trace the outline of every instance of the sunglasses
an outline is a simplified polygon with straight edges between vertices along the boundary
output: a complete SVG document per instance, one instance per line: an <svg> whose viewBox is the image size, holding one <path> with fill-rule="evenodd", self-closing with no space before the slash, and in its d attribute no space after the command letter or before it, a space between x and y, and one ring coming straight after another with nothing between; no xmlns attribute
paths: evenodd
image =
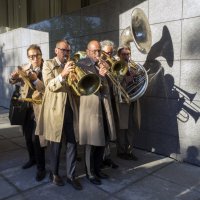
<svg viewBox="0 0 200 200"><path fill-rule="evenodd" d="M68 49L58 48L56 48L64 52L70 52L72 50Z"/></svg>
<svg viewBox="0 0 200 200"><path fill-rule="evenodd" d="M105 52L104 50L104 53L111 56L113 54L112 50L111 52Z"/></svg>
<svg viewBox="0 0 200 200"><path fill-rule="evenodd" d="M123 53L120 55L125 56L130 56L130 53Z"/></svg>

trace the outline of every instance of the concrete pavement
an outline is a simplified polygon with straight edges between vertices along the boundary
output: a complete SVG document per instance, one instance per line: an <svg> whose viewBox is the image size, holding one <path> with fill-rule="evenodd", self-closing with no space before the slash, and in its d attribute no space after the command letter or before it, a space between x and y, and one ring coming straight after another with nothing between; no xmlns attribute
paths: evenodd
<svg viewBox="0 0 200 200"><path fill-rule="evenodd" d="M170 200L174 199L189 200L200 200L200 167L184 163L180 163L170 158L144 151L139 149L135 149L135 153L139 159L138 161L125 161L116 157L115 148L114 143L112 146L112 158L119 165L119 169L104 168L105 173L109 174L110 178L107 180L102 180L102 185L98 186L91 184L85 177L84 169L83 148L79 146L79 155L82 159L77 166L77 173L83 186L83 191L76 191L68 184L62 187L55 186L49 182L48 175L42 182L35 182L35 174L36 170L35 166L26 170L21 169L21 165L28 160L24 138L21 132L21 128L17 126L10 126L8 119L8 111L0 107L0 199L15 200L47 200L64 200L68 199L75 200L81 199L86 200L98 200L102 199L117 200ZM65 176L64 150L62 153L62 160L60 168L60 175ZM47 160L47 170L48 168L48 158Z"/></svg>

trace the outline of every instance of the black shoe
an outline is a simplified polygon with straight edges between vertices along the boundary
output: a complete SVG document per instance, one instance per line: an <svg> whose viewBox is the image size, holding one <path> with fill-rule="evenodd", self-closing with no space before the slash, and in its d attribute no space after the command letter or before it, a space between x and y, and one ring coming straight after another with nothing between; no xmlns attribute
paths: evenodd
<svg viewBox="0 0 200 200"><path fill-rule="evenodd" d="M78 180L73 178L71 179L67 178L67 182L72 185L73 188L77 190L82 190L82 186Z"/></svg>
<svg viewBox="0 0 200 200"><path fill-rule="evenodd" d="M132 153L128 153L130 154L127 154L129 158L129 160L137 161L139 159Z"/></svg>
<svg viewBox="0 0 200 200"><path fill-rule="evenodd" d="M31 167L37 163L34 161L29 160L29 161L22 166L22 169L27 169Z"/></svg>
<svg viewBox="0 0 200 200"><path fill-rule="evenodd" d="M108 175L100 171L98 172L95 173L95 174L98 178L103 179L108 179L110 177Z"/></svg>
<svg viewBox="0 0 200 200"><path fill-rule="evenodd" d="M38 180L38 182L43 180L45 178L46 174L46 170L38 170L36 174L36 178L35 178L37 182Z"/></svg>
<svg viewBox="0 0 200 200"><path fill-rule="evenodd" d="M118 168L119 166L116 164L110 159L107 159L103 161L103 165L105 166L112 167L114 169Z"/></svg>
<svg viewBox="0 0 200 200"><path fill-rule="evenodd" d="M106 166L111 167L111 159L107 159L103 160L103 165Z"/></svg>
<svg viewBox="0 0 200 200"><path fill-rule="evenodd" d="M82 160L82 158L80 157L78 157L76 158L77 162L81 162Z"/></svg>
<svg viewBox="0 0 200 200"><path fill-rule="evenodd" d="M126 160L130 160L130 158L128 154L124 153L118 153L117 156L121 159Z"/></svg>
<svg viewBox="0 0 200 200"><path fill-rule="evenodd" d="M65 184L61 177L59 175L55 175L51 173L50 172L49 178L52 183L58 186L64 186Z"/></svg>
<svg viewBox="0 0 200 200"><path fill-rule="evenodd" d="M111 160L111 166L113 169L117 169L119 166Z"/></svg>
<svg viewBox="0 0 200 200"><path fill-rule="evenodd" d="M101 185L101 180L98 178L94 176L88 177L90 176L86 176L88 180L92 183L96 185Z"/></svg>

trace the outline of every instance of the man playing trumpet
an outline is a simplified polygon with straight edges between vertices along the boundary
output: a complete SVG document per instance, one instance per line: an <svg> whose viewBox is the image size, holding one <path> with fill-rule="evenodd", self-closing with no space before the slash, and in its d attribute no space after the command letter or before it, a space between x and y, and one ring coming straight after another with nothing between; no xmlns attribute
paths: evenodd
<svg viewBox="0 0 200 200"><path fill-rule="evenodd" d="M22 126L23 130L23 133L25 137L27 149L28 150L29 158L28 162L23 165L22 168L25 169L29 168L35 164L37 164L36 181L40 181L45 178L46 173L45 166L45 151L43 147L41 147L40 143L43 144L44 140L37 135L35 135L35 131L38 115L40 109L40 105L33 102L36 100L41 102L44 91L44 85L42 79L42 67L43 65L42 52L39 46L35 44L33 44L28 47L27 52L27 56L29 60L28 64L24 65L13 72L11 74L9 81L12 84L19 84L20 88L20 96L19 100L24 100L28 99L28 102L26 103L27 107L26 113L25 120Z"/></svg>
<svg viewBox="0 0 200 200"><path fill-rule="evenodd" d="M43 134L50 145L50 179L52 183L59 186L63 186L65 183L61 177L59 173L59 168L62 140L65 139L66 149L66 160L67 182L72 185L76 189L81 191L82 187L78 180L75 177L76 160L77 152L77 134L78 112L76 103L74 95L66 79L69 78L70 73L74 72L75 67L73 61L70 61L70 54L71 48L69 43L65 40L61 40L56 43L55 51L56 57L53 58L44 62L43 71L42 71L45 87L45 92L42 107L39 118L37 129L38 134Z"/></svg>

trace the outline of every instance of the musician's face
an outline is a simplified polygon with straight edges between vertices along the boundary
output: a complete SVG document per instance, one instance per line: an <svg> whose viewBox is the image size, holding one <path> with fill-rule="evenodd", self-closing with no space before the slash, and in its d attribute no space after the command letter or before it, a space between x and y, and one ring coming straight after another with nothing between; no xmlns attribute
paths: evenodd
<svg viewBox="0 0 200 200"><path fill-rule="evenodd" d="M112 57L113 53L113 47L111 46L104 46L102 49L102 51L108 55L110 57Z"/></svg>
<svg viewBox="0 0 200 200"><path fill-rule="evenodd" d="M95 41L91 42L86 51L87 52L87 56L91 58L94 62L98 62L101 54L101 48L99 42Z"/></svg>
<svg viewBox="0 0 200 200"><path fill-rule="evenodd" d="M61 63L65 63L70 57L70 53L71 49L69 45L67 43L63 42L62 42L60 43L59 43L55 49L55 53L56 53L58 59L59 59Z"/></svg>
<svg viewBox="0 0 200 200"><path fill-rule="evenodd" d="M131 51L128 49L124 48L123 50L122 48L120 55L119 53L120 60L128 62L130 58L131 54Z"/></svg>
<svg viewBox="0 0 200 200"><path fill-rule="evenodd" d="M40 51L35 49L30 49L28 52L28 57L30 62L33 67L37 67L41 66L42 60L42 55Z"/></svg>

